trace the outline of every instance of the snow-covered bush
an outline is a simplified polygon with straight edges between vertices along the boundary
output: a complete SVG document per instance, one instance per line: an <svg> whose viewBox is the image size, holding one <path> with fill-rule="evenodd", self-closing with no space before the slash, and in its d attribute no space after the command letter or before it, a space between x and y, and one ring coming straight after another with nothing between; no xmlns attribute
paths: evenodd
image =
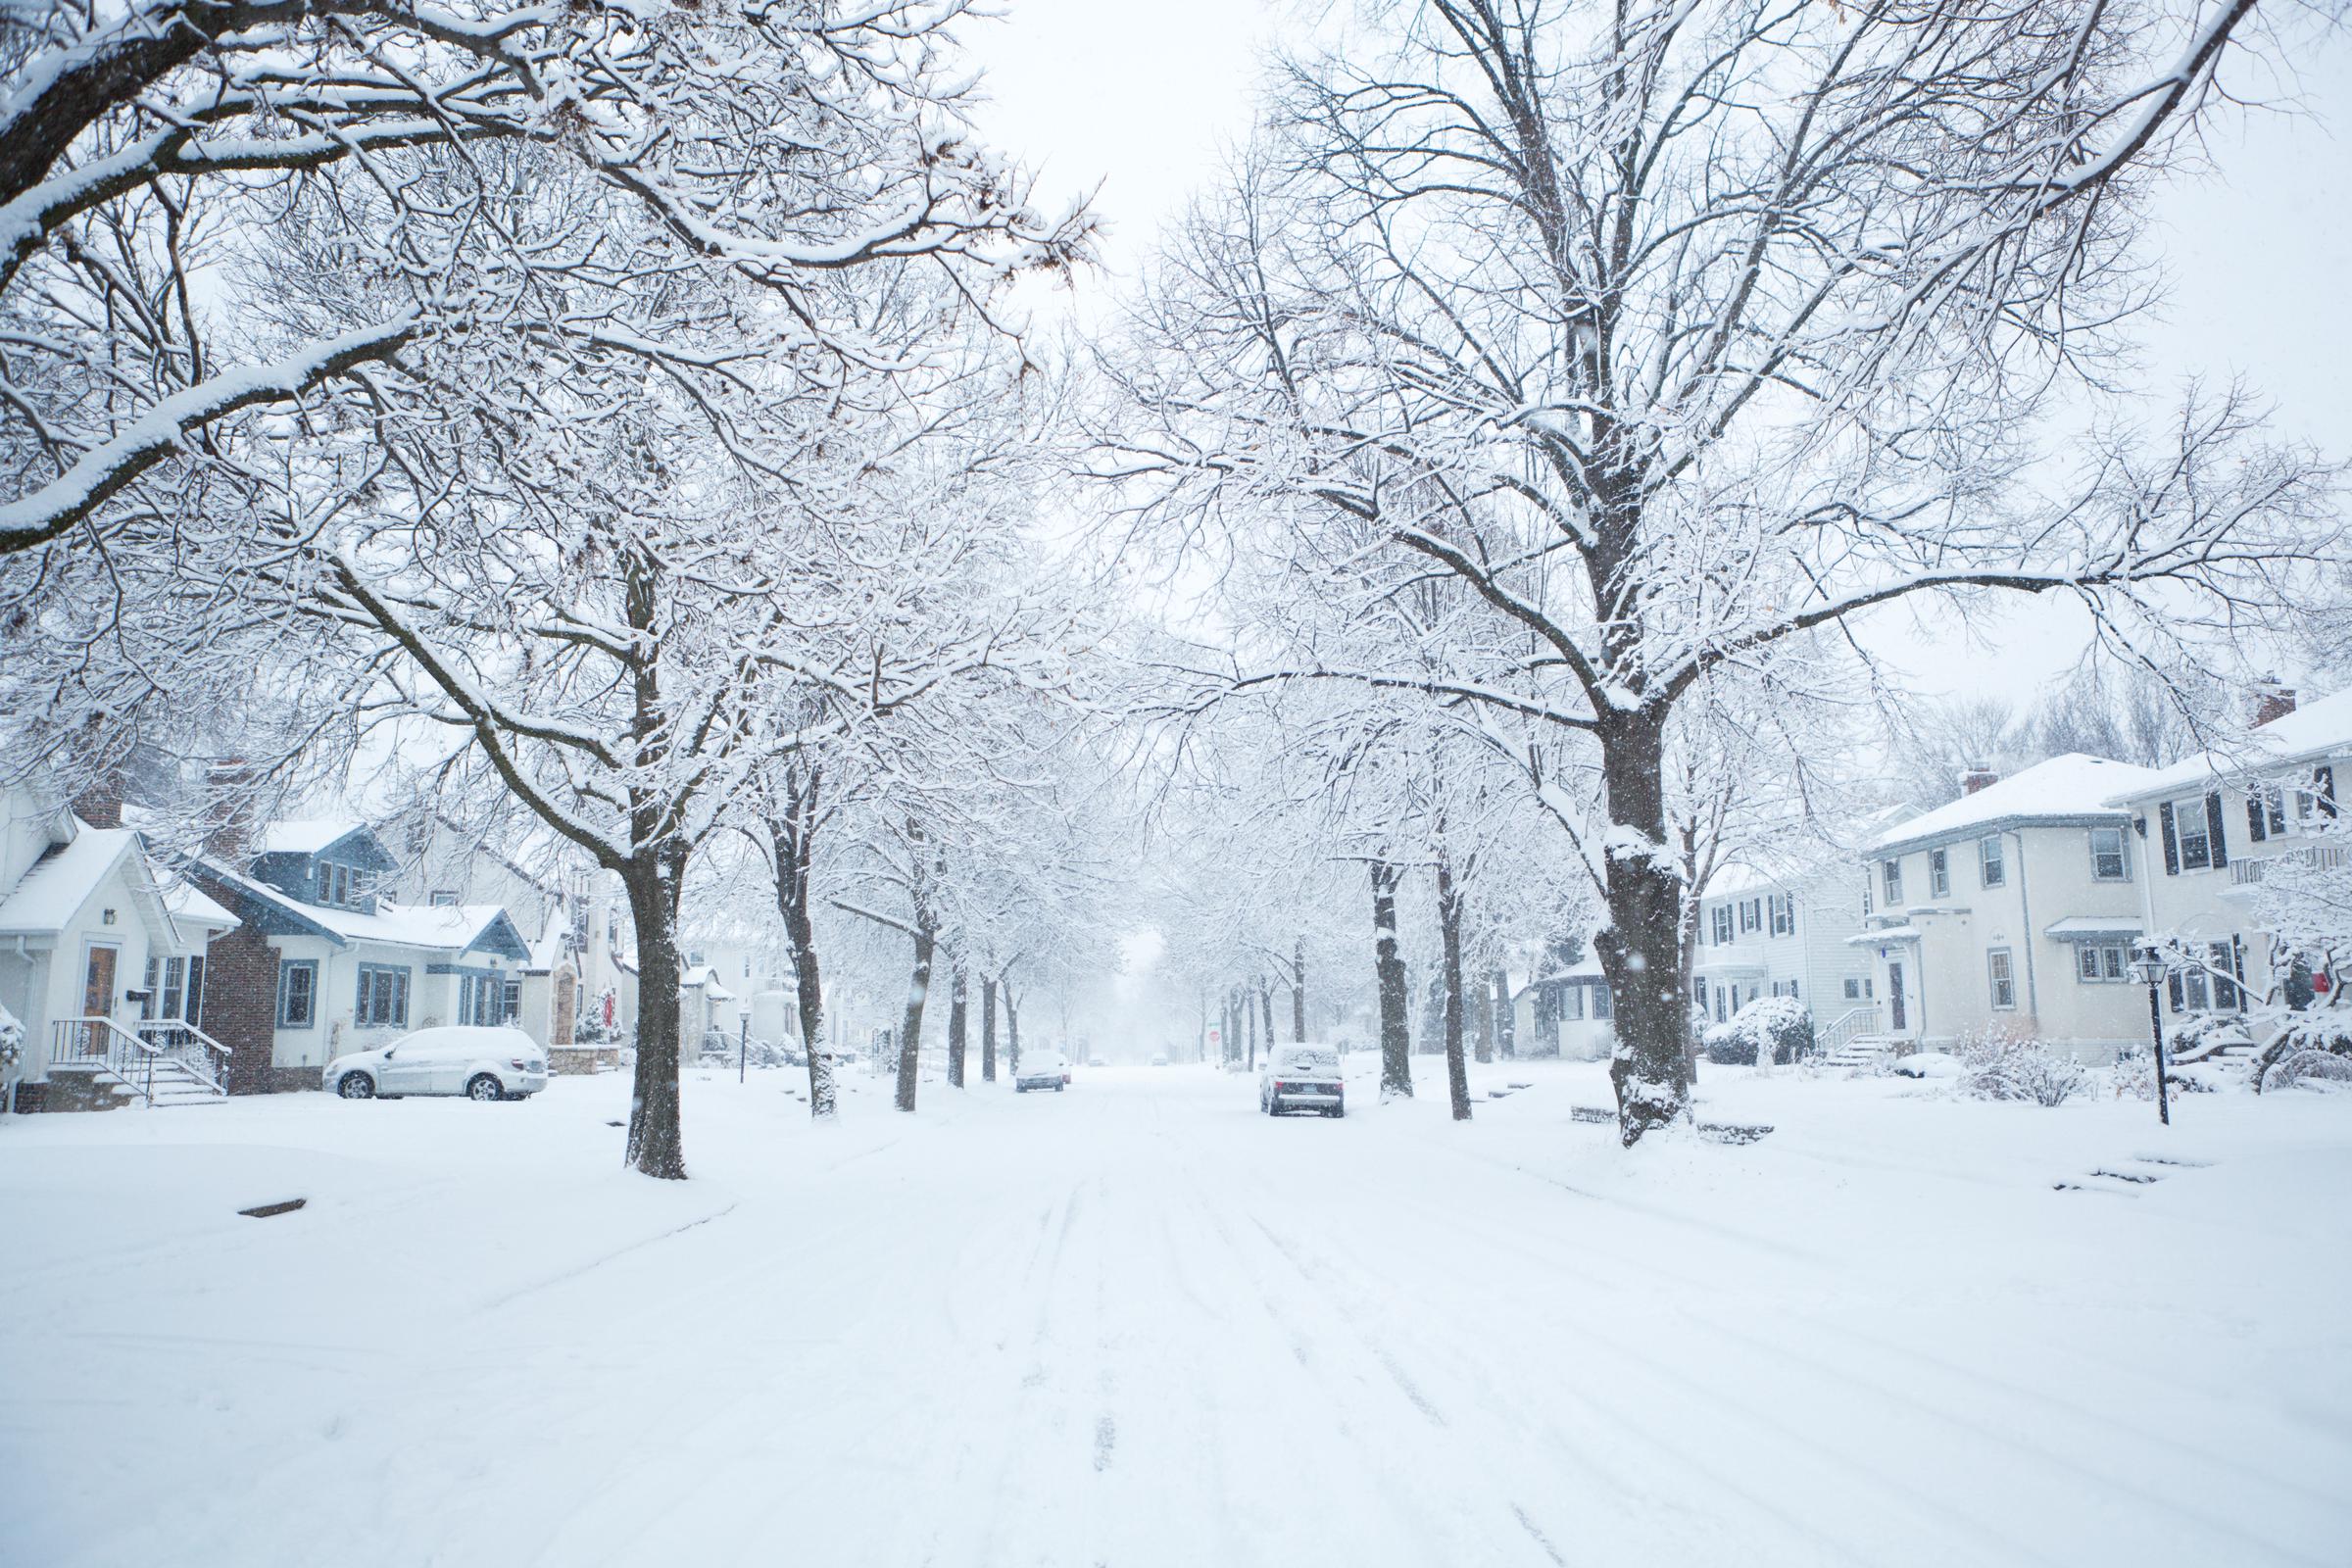
<svg viewBox="0 0 2352 1568"><path fill-rule="evenodd" d="M1708 1061L1719 1064L1788 1064L1811 1053L1815 1044L1811 1018L1795 998L1767 996L1747 1003L1727 1022L1708 1027L1700 1041Z"/></svg>
<svg viewBox="0 0 2352 1568"><path fill-rule="evenodd" d="M2327 1051L2306 1049L2293 1053L2270 1067L2265 1076L2266 1086L2271 1089L2296 1088L2335 1091L2352 1088L2352 1057Z"/></svg>
<svg viewBox="0 0 2352 1568"><path fill-rule="evenodd" d="M2120 1051L2105 1073L2112 1098L2153 1101L2156 1083L2152 1049L2145 1046L2134 1046Z"/></svg>
<svg viewBox="0 0 2352 1568"><path fill-rule="evenodd" d="M2171 1031L2167 1044L2168 1062L2193 1060L2230 1046L2252 1044L2252 1039L2246 1019L2235 1013L2212 1013L2197 1016ZM2149 1053L2143 1050L2139 1053L2144 1060Z"/></svg>
<svg viewBox="0 0 2352 1568"><path fill-rule="evenodd" d="M1949 1053L1923 1051L1902 1056L1887 1056L1883 1064L1888 1074L1920 1080L1946 1080L1959 1078L1964 1070L1961 1060Z"/></svg>
<svg viewBox="0 0 2352 1568"><path fill-rule="evenodd" d="M4 1005L0 1005L0 1072L15 1068L22 1059L24 1032L22 1023Z"/></svg>
<svg viewBox="0 0 2352 1568"><path fill-rule="evenodd" d="M1957 1081L1961 1094L1975 1099L2023 1102L2052 1108L2090 1091L2094 1084L2091 1070L2070 1056L2050 1051L2036 1039L2013 1036L1997 1030L1962 1041L1960 1053L1961 1071Z"/></svg>
<svg viewBox="0 0 2352 1568"><path fill-rule="evenodd" d="M2291 1086L2304 1081L2330 1082L2332 1071L2321 1058L2332 1058L2352 1068L2352 1020L2336 1009L2290 1014L2289 1020L2254 1058L2252 1081L2256 1091Z"/></svg>

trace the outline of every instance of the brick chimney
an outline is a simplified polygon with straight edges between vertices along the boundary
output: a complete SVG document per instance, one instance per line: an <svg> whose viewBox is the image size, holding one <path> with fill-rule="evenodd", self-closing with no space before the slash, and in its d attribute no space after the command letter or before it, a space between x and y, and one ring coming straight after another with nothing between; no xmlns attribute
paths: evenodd
<svg viewBox="0 0 2352 1568"><path fill-rule="evenodd" d="M241 865L248 854L254 807L252 771L242 758L231 757L216 760L207 766L203 853L213 859L233 867Z"/></svg>
<svg viewBox="0 0 2352 1568"><path fill-rule="evenodd" d="M92 780L73 799L72 808L75 815L88 826L98 829L120 829L122 824L123 790L121 774L110 768Z"/></svg>
<svg viewBox="0 0 2352 1568"><path fill-rule="evenodd" d="M1997 772L1981 765L1969 767L1961 776L1960 782L1964 795L1973 795L1998 781L2000 776Z"/></svg>
<svg viewBox="0 0 2352 1568"><path fill-rule="evenodd" d="M2274 680L2266 679L2255 683L2252 689L2253 701L2252 725L2260 727L2296 710L2296 691Z"/></svg>

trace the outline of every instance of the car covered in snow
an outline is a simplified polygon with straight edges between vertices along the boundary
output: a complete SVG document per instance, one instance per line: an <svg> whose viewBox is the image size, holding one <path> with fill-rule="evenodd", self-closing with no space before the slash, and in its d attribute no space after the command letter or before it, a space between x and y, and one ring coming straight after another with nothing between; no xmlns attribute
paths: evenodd
<svg viewBox="0 0 2352 1568"><path fill-rule="evenodd" d="M1015 1093L1050 1089L1058 1092L1066 1090L1070 1081L1070 1068L1067 1059L1057 1051L1024 1051L1014 1078Z"/></svg>
<svg viewBox="0 0 2352 1568"><path fill-rule="evenodd" d="M1287 1110L1316 1110L1327 1116L1340 1117L1345 1115L1344 1084L1337 1051L1330 1047L1304 1043L1294 1043L1275 1046L1261 1071L1259 1087L1260 1110L1267 1115L1278 1115Z"/></svg>
<svg viewBox="0 0 2352 1568"><path fill-rule="evenodd" d="M433 1095L463 1096L479 1101L518 1100L545 1089L548 1079L546 1053L519 1028L495 1026L437 1026L417 1030L381 1049L345 1054L332 1059L322 1071L322 1088L343 1098L357 1100Z"/></svg>

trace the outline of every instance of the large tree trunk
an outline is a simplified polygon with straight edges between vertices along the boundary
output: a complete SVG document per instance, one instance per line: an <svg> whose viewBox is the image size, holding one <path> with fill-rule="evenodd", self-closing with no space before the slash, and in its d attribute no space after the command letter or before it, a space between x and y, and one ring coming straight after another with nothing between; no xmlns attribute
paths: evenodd
<svg viewBox="0 0 2352 1568"><path fill-rule="evenodd" d="M1514 1004L1506 968L1498 965L1493 972L1492 979L1496 1024L1497 1047L1502 1060L1512 1060L1516 1057L1515 1041L1516 1021Z"/></svg>
<svg viewBox="0 0 2352 1568"><path fill-rule="evenodd" d="M1370 866L1382 1068L1381 1093L1384 1099L1392 1095L1412 1096L1405 972L1397 948L1396 890L1402 872L1377 859Z"/></svg>
<svg viewBox="0 0 2352 1568"><path fill-rule="evenodd" d="M997 1078L997 1004L998 980L992 976L984 976L982 983L982 1076L984 1082L995 1082Z"/></svg>
<svg viewBox="0 0 2352 1568"><path fill-rule="evenodd" d="M1461 938L1462 899L1448 866L1441 862L1436 873L1443 955L1444 1007L1444 1039L1452 1116L1455 1121L1469 1120L1472 1114L1464 1055L1464 1017Z"/></svg>
<svg viewBox="0 0 2352 1568"><path fill-rule="evenodd" d="M626 1164L645 1175L664 1179L685 1178L680 1120L680 968L676 935L678 899L683 880L683 854L664 856L648 853L620 872L632 918L638 964L638 1000L633 1095L626 1141Z"/></svg>
<svg viewBox="0 0 2352 1568"><path fill-rule="evenodd" d="M796 780L791 786L785 818L769 823L777 901L795 975L795 999L809 1085L809 1103L813 1119L829 1119L836 1114L837 1102L831 1058L822 1046L822 998L819 959L813 941L811 869L818 781L813 772L804 784Z"/></svg>
<svg viewBox="0 0 2352 1568"><path fill-rule="evenodd" d="M1621 1142L1630 1148L1648 1132L1687 1114L1691 1085L1689 1054L1690 1016L1681 999L1683 884L1665 844L1663 766L1664 707L1656 706L1631 713L1609 712L1597 730L1613 840L1606 859L1604 897L1609 920L1593 943L1612 993L1616 1046L1609 1074L1618 1102ZM1657 848L1653 854L1626 853L1617 845L1627 828Z"/></svg>
<svg viewBox="0 0 2352 1568"><path fill-rule="evenodd" d="M962 960L958 957L953 967L949 1031L948 1081L952 1087L962 1088L965 1083L965 1054L967 1020L967 994L966 971Z"/></svg>
<svg viewBox="0 0 2352 1568"><path fill-rule="evenodd" d="M1306 971L1302 937L1295 942L1293 960L1291 989L1293 1037L1294 1043L1302 1043L1307 1039L1306 1022Z"/></svg>
<svg viewBox="0 0 2352 1568"><path fill-rule="evenodd" d="M1265 1035L1267 1056L1270 1061L1274 1055L1273 1047L1276 1041L1276 1032L1272 994L1272 984L1270 980L1260 987L1259 1000Z"/></svg>
<svg viewBox="0 0 2352 1568"><path fill-rule="evenodd" d="M900 1041L895 1102L897 1109L908 1113L915 1109L922 1023L934 955L936 936L928 922L918 924L913 938L913 961Z"/></svg>
<svg viewBox="0 0 2352 1568"><path fill-rule="evenodd" d="M1240 1003L1247 1044L1246 1071L1254 1073L1256 1069L1257 1036L1256 1022L1257 1016L1256 1011L1251 1005L1248 988L1246 986L1241 993Z"/></svg>

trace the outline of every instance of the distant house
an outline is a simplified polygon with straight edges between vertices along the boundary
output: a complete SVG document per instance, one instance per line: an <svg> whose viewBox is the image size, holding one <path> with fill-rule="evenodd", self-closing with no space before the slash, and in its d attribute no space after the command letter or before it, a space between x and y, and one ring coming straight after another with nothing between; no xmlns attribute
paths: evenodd
<svg viewBox="0 0 2352 1568"><path fill-rule="evenodd" d="M1848 941L1862 928L1865 873L1857 863L1826 853L1816 857L1785 859L1771 865L1736 864L1724 867L1708 880L1700 897L1698 929L1692 953L1691 993L1694 1012L1709 1022L1725 1022L1746 1004L1764 996L1787 996L1803 1004L1820 1029L1871 1004L1876 988L1872 962Z"/></svg>
<svg viewBox="0 0 2352 1568"><path fill-rule="evenodd" d="M1525 1057L1560 1056L1584 1061L1606 1057L1614 1051L1613 997L1597 956L1589 955L1555 973L1538 975L1513 996L1515 1054Z"/></svg>
<svg viewBox="0 0 2352 1568"><path fill-rule="evenodd" d="M412 1029L437 1024L502 1023L514 1018L528 947L506 910L496 905L402 905L379 897L374 882L395 867L393 858L370 828L350 818L277 822L262 832L248 864L240 865L219 849L189 865L189 879L238 917L239 929L214 948L216 1032L237 1054L239 1091L317 1087L317 1070L335 1055L387 1043ZM235 974L233 1003L223 981Z"/></svg>
<svg viewBox="0 0 2352 1568"><path fill-rule="evenodd" d="M2146 787L2158 775L2129 764L2073 753L2044 761L2005 779L1972 775L1970 794L1886 831L1868 853L1865 927L1847 940L1871 962L1877 1012L1864 1040L1893 1049L1939 1048L1996 1029L2038 1038L2087 1059L2101 1058L2146 1035L2145 994L2128 983L2127 952L2143 931L2140 883L2150 871L2130 812L2109 803Z"/></svg>
<svg viewBox="0 0 2352 1568"><path fill-rule="evenodd" d="M2168 984L2167 1010L2176 1017L2243 1011L2249 985L2258 998L2268 987L2272 966L2269 934L2260 929L2255 905L2267 870L2285 857L2342 866L2348 850L2337 830L2339 779L2352 789L2352 690L2296 709L2293 694L2274 687L2264 694L2257 724L2243 737L2161 770L2113 795L2109 803L2128 813L2148 864L2137 885L2145 930L2172 943L2177 954L2199 960L2180 963ZM2322 977L2325 987L2348 977Z"/></svg>
<svg viewBox="0 0 2352 1568"><path fill-rule="evenodd" d="M137 832L120 826L120 804L111 800L84 806L95 822L17 788L0 797L0 1005L24 1028L18 1059L0 1069L7 1104L24 1111L130 1094L158 1102L218 1098L226 1070L221 1045L205 1032L211 983L206 961L208 941L236 924L231 911L162 871L149 858Z"/></svg>

